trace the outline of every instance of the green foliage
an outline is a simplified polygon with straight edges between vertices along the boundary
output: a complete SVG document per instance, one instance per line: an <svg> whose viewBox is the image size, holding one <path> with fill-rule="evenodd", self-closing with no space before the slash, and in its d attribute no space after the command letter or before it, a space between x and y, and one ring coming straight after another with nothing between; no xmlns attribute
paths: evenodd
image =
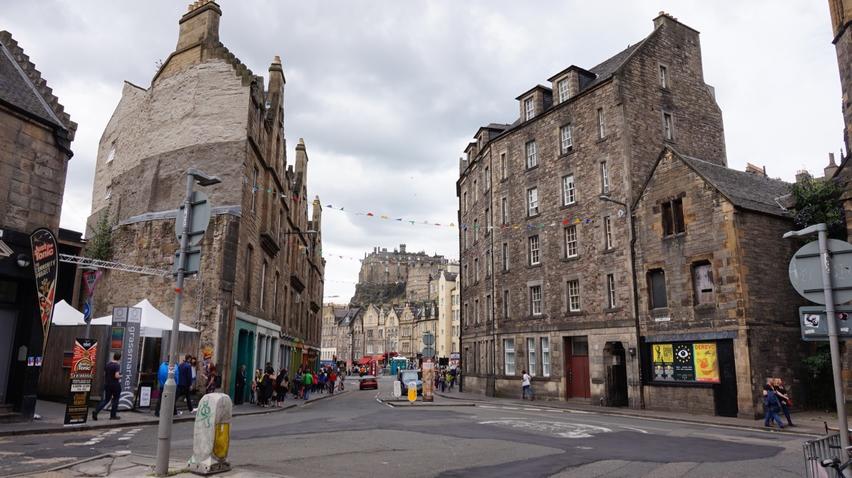
<svg viewBox="0 0 852 478"><path fill-rule="evenodd" d="M803 368L805 375L803 382L807 384L809 406L817 408L830 408L835 405L830 349L828 344L820 344L813 353L802 360Z"/></svg>
<svg viewBox="0 0 852 478"><path fill-rule="evenodd" d="M102 260L110 260L112 257L112 226L110 225L108 212L104 212L99 218L93 232L93 236L88 241L86 247L86 256L90 258Z"/></svg>
<svg viewBox="0 0 852 478"><path fill-rule="evenodd" d="M840 197L843 190L833 181L807 179L796 183L792 187L792 193L795 203L793 208L795 225L799 228L803 228L820 223L824 223L828 226L829 237L844 240L846 239L846 231L843 211L840 205Z"/></svg>

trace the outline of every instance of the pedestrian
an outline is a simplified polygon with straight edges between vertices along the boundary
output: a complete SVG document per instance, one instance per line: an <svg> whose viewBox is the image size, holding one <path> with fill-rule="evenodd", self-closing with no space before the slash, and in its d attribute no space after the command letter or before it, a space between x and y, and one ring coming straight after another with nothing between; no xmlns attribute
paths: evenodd
<svg viewBox="0 0 852 478"><path fill-rule="evenodd" d="M273 405L273 396L275 379L274 374L274 369L268 364L265 368L262 378L261 385L263 400L263 406L266 407Z"/></svg>
<svg viewBox="0 0 852 478"><path fill-rule="evenodd" d="M452 391L455 386L457 378L457 369L453 368L450 372L450 377L451 377L450 381L449 390Z"/></svg>
<svg viewBox="0 0 852 478"><path fill-rule="evenodd" d="M246 364L241 364L238 371L235 382L235 405L239 405L243 404L244 400L245 388L247 379L246 374Z"/></svg>
<svg viewBox="0 0 852 478"><path fill-rule="evenodd" d="M282 406L288 392L289 386L289 381L286 369L282 368L279 372L276 378L276 399L278 407Z"/></svg>
<svg viewBox="0 0 852 478"><path fill-rule="evenodd" d="M190 387L192 391L198 391L198 379L197 360L194 356L190 358L191 374L191 385Z"/></svg>
<svg viewBox="0 0 852 478"><path fill-rule="evenodd" d="M319 376L319 389L320 393L326 393L327 391L327 386L328 376L325 370L322 370Z"/></svg>
<svg viewBox="0 0 852 478"><path fill-rule="evenodd" d="M159 417L162 403L163 401L163 395L165 391L165 382L167 381L168 375L169 366L168 361L163 361L160 365L158 371L158 381L160 389L160 394L156 411L155 416ZM173 415L179 415L176 405L176 399L173 403L174 408ZM175 374L175 379L177 385L178 374Z"/></svg>
<svg viewBox="0 0 852 478"><path fill-rule="evenodd" d="M302 398L307 401L309 398L309 392L313 384L313 378L311 373L309 369L306 369L303 378L304 390Z"/></svg>
<svg viewBox="0 0 852 478"><path fill-rule="evenodd" d="M446 383L443 371L439 371L437 375L437 379L442 393L445 392L446 387Z"/></svg>
<svg viewBox="0 0 852 478"><path fill-rule="evenodd" d="M178 373L180 376L176 401L178 397L184 397L186 402L187 408L190 413L194 413L196 411L192 405L191 391L192 377L192 370L191 361L192 357L190 354L186 354L183 362L178 366Z"/></svg>
<svg viewBox="0 0 852 478"><path fill-rule="evenodd" d="M303 378L302 368L300 367L297 371L292 384L293 394L295 399L301 398L301 394L303 386L303 382L304 376Z"/></svg>
<svg viewBox="0 0 852 478"><path fill-rule="evenodd" d="M773 382L773 387L779 399L781 409L787 421L789 427L795 427L791 420L790 407L792 407L792 400L789 393L784 386L782 378L775 378Z"/></svg>
<svg viewBox="0 0 852 478"><path fill-rule="evenodd" d="M210 363L208 367L207 379L206 392L207 394L214 393L220 388L221 384L220 376L218 375L215 364Z"/></svg>
<svg viewBox="0 0 852 478"><path fill-rule="evenodd" d="M522 370L522 399L526 401L527 394L529 394L531 400L533 400L533 392L531 386L531 377L526 370Z"/></svg>
<svg viewBox="0 0 852 478"><path fill-rule="evenodd" d="M336 372L337 371L332 370L330 373L328 382L329 394L333 394L337 385L337 380L338 376Z"/></svg>
<svg viewBox="0 0 852 478"><path fill-rule="evenodd" d="M258 393L258 386L260 378L260 370L256 368L251 384L251 388L250 403L255 404L257 403Z"/></svg>
<svg viewBox="0 0 852 478"><path fill-rule="evenodd" d="M104 387L103 396L101 401L92 413L92 417L94 421L98 421L98 413L111 401L110 419L121 419L117 414L121 391L120 377L121 377L119 361L121 357L121 352L115 352L111 361L106 365L104 375Z"/></svg>
<svg viewBox="0 0 852 478"><path fill-rule="evenodd" d="M778 414L781 409L779 397L772 387L772 379L770 379L767 387L764 388L765 395L764 398L764 409L765 413L764 424L765 427L771 427L774 420L778 425L782 430L784 427L782 422Z"/></svg>

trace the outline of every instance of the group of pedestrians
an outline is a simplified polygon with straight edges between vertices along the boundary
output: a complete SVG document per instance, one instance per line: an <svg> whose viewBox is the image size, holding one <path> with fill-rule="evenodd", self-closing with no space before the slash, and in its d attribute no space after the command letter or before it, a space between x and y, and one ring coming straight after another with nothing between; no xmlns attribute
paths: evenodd
<svg viewBox="0 0 852 478"><path fill-rule="evenodd" d="M289 393L295 399L308 400L313 393L326 393L333 394L335 390L342 390L342 376L335 367L323 367L315 371L308 367L300 367L293 376L292 381L288 369L282 368L276 373L270 362L262 369L256 369L250 385L249 403L264 407L281 407ZM243 404L247 384L249 384L245 365L241 365L236 378L235 387L235 405Z"/></svg>
<svg viewBox="0 0 852 478"><path fill-rule="evenodd" d="M451 391L454 389L459 377L459 372L458 368L449 369L445 367L440 369L435 375L435 390L440 389L441 392Z"/></svg>
<svg viewBox="0 0 852 478"><path fill-rule="evenodd" d="M782 411L787 421L787 426L794 427L791 419L790 410L793 403L789 393L784 386L782 378L768 378L763 390L765 415L764 420L764 426L769 427L773 426L773 422L778 424L779 428L783 429L784 426L779 415Z"/></svg>
<svg viewBox="0 0 852 478"><path fill-rule="evenodd" d="M177 415L181 414L177 409L177 403L181 398L185 401L188 412L192 413L196 412L193 402L192 394L197 392L201 395L216 392L221 388L221 379L216 367L212 362L205 365L203 370L199 370L197 357L186 354L183 360L176 368L174 376L177 389L174 405L173 414ZM160 416L162 401L169 370L169 365L168 361L163 361L159 367L157 376L160 389L160 397L155 415Z"/></svg>

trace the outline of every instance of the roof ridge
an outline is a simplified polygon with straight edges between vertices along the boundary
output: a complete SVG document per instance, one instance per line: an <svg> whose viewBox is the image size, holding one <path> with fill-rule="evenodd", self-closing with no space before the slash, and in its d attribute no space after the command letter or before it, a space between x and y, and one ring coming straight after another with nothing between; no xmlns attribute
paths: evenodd
<svg viewBox="0 0 852 478"><path fill-rule="evenodd" d="M64 107L53 93L52 88L48 87L47 83L23 49L8 30L0 30L0 41L6 49L11 55L17 65L24 73L38 94L40 98L45 104L58 122L58 126L63 127L67 132L67 138L69 142L73 141L75 133L77 128L77 124L71 120L70 115L64 111Z"/></svg>
<svg viewBox="0 0 852 478"><path fill-rule="evenodd" d="M764 175L751 173L732 168L728 166L706 160L696 157L684 154L678 152L677 154L684 158L693 161L697 161L704 164L738 174L758 180L765 180L780 183L787 185L792 185L793 183L777 178L773 178Z"/></svg>

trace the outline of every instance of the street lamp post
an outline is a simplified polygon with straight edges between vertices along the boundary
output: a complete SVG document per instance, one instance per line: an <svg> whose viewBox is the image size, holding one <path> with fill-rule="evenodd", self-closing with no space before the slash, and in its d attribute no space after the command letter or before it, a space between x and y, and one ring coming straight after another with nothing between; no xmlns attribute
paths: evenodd
<svg viewBox="0 0 852 478"><path fill-rule="evenodd" d="M602 194L598 196L600 200L610 202L624 207L628 220L629 236L630 258L632 285L634 323L636 338L636 354L638 374L639 404L640 410L645 408L642 374L642 353L640 345L641 336L639 312L638 283L636 263L636 235L634 219L634 208L630 207L627 203L616 200L605 194Z"/></svg>
<svg viewBox="0 0 852 478"><path fill-rule="evenodd" d="M183 287L186 270L192 214L193 187L196 182L201 186L211 186L221 182L220 178L208 176L194 169L189 169L186 176L186 193L183 204L183 222L176 278L175 293L175 303L172 326L169 343L169 361L168 374L161 399L162 403L158 431L157 458L155 472L156 476L166 476L169 472L168 468L170 455L171 432L175 402L176 386L175 376L176 360L176 353L183 294Z"/></svg>

